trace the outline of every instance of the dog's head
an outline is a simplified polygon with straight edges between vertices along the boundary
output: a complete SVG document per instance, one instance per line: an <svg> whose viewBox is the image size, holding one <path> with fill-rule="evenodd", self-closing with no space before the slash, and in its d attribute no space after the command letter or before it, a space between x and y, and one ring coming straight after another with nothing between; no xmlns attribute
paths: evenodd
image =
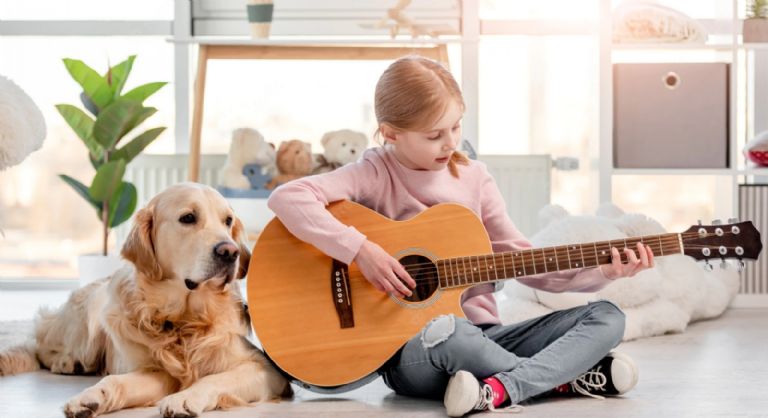
<svg viewBox="0 0 768 418"><path fill-rule="evenodd" d="M243 224L236 217L225 199L214 188L194 183L183 183L171 187L154 197L146 207L137 212L132 229L122 249L123 257L134 264L139 274L151 280L178 280L184 283L192 291L205 281L216 279L223 287L235 278L242 278L246 275L250 256Z"/></svg>

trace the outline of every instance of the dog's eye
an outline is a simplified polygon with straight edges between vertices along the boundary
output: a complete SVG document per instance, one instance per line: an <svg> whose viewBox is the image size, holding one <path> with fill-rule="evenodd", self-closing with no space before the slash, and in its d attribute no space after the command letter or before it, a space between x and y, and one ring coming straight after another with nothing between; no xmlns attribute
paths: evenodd
<svg viewBox="0 0 768 418"><path fill-rule="evenodd" d="M184 224L192 224L196 223L196 218L195 214L191 213L183 215L179 218L179 222L183 223Z"/></svg>
<svg viewBox="0 0 768 418"><path fill-rule="evenodd" d="M228 216L225 221L225 223L227 226L231 226L233 222L233 218L230 216Z"/></svg>

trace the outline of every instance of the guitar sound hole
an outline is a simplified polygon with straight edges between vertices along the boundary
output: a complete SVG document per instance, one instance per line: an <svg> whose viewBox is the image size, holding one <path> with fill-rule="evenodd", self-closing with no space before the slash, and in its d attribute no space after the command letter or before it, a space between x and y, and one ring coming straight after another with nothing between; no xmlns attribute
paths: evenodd
<svg viewBox="0 0 768 418"><path fill-rule="evenodd" d="M439 280L436 267L432 261L424 256L416 255L410 255L401 259L400 262L406 269L417 284L416 288L412 290L412 295L403 299L409 302L419 302L430 298L439 287Z"/></svg>

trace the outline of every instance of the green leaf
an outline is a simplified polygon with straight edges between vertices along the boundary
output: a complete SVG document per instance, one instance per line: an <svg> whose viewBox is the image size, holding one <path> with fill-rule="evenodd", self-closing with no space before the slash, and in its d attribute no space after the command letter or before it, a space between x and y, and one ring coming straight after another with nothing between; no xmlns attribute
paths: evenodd
<svg viewBox="0 0 768 418"><path fill-rule="evenodd" d="M138 115L130 121L130 122L126 127L126 134L132 130L157 112L157 109L153 107L144 107Z"/></svg>
<svg viewBox="0 0 768 418"><path fill-rule="evenodd" d="M137 204L137 192L135 186L128 182L122 182L119 188L109 203L109 227L113 228L128 220L135 209Z"/></svg>
<svg viewBox="0 0 768 418"><path fill-rule="evenodd" d="M109 161L100 166L89 189L89 193L92 199L101 202L111 200L121 184L126 166L125 160Z"/></svg>
<svg viewBox="0 0 768 418"><path fill-rule="evenodd" d="M137 55L131 55L124 61L114 66L110 69L111 73L111 86L113 94L113 98L115 99L119 98L126 81L131 71L133 63Z"/></svg>
<svg viewBox="0 0 768 418"><path fill-rule="evenodd" d="M103 152L103 148L95 140L92 135L94 120L78 107L66 104L59 104L55 106L65 120L87 147L91 155L97 156Z"/></svg>
<svg viewBox="0 0 768 418"><path fill-rule="evenodd" d="M116 144L128 131L134 127L134 121L140 117L144 112L143 107L140 102L132 100L125 100L121 98L102 110L96 120L93 129L93 135L96 140L103 147L108 150L112 150Z"/></svg>
<svg viewBox="0 0 768 418"><path fill-rule="evenodd" d="M101 209L101 203L91 198L88 187L83 184L75 179L67 175L61 174L60 173L59 177L68 184L82 197L89 203L97 210L100 211Z"/></svg>
<svg viewBox="0 0 768 418"><path fill-rule="evenodd" d="M164 126L147 130L132 140L127 144L110 155L110 160L122 159L129 163L160 135L166 128Z"/></svg>
<svg viewBox="0 0 768 418"><path fill-rule="evenodd" d="M106 80L94 70L83 62L79 60L65 58L63 61L68 71L72 77L82 88L85 93L100 110L108 106L113 101L112 90Z"/></svg>
<svg viewBox="0 0 768 418"><path fill-rule="evenodd" d="M143 103L146 99L152 95L161 88L167 84L167 82L152 82L136 87L130 91L121 97L134 100L136 100Z"/></svg>

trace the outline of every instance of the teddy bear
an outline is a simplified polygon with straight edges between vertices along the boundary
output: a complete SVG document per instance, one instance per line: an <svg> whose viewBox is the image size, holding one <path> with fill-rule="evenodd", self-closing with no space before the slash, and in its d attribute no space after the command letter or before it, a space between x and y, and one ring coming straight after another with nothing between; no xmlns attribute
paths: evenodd
<svg viewBox="0 0 768 418"><path fill-rule="evenodd" d="M716 268L709 272L692 258L679 254L664 256L655 253L655 267L642 271L630 279L616 280L607 286L594 293L576 293L572 292L554 293L534 289L512 280L506 283L503 290L505 296L498 306L502 323L512 323L601 299L610 300L626 313L625 341L672 332L683 332L688 324L693 321L717 317L722 314L738 291L740 279L736 266L728 262L724 269ZM585 243L659 234L668 232L656 221L640 213L626 213L615 205L608 203L601 206L595 216L572 216L561 206L553 205L544 207L538 214L543 228L530 238L534 248L547 247L572 243Z"/></svg>
<svg viewBox="0 0 768 418"><path fill-rule="evenodd" d="M276 162L278 174L271 179L264 187L268 189L273 189L280 185L290 181L310 174L312 170L312 161L311 144L297 139L281 142L276 157Z"/></svg>
<svg viewBox="0 0 768 418"><path fill-rule="evenodd" d="M325 133L320 141L324 149L323 153L314 155L312 174L318 174L328 172L348 163L357 161L368 146L368 139L365 134L347 129L344 129Z"/></svg>
<svg viewBox="0 0 768 418"><path fill-rule="evenodd" d="M233 131L230 147L226 162L220 173L220 182L223 187L238 189L250 189L251 185L243 171L245 166L249 164L257 164L261 166L261 172L271 178L278 174L275 164L276 156L274 145L266 141L261 133L251 128L240 128Z"/></svg>
<svg viewBox="0 0 768 418"><path fill-rule="evenodd" d="M42 112L25 92L10 79L0 75L0 171L20 163L32 152L40 148L46 136L46 127Z"/></svg>

